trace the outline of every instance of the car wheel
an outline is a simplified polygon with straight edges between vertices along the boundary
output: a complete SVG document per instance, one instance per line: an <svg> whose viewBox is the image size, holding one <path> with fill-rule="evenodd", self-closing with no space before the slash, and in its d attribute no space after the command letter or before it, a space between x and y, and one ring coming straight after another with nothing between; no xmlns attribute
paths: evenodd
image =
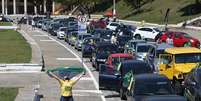
<svg viewBox="0 0 201 101"><path fill-rule="evenodd" d="M135 39L139 39L140 41L141 37L140 35L139 35L135 35Z"/></svg>
<svg viewBox="0 0 201 101"><path fill-rule="evenodd" d="M190 47L191 45L191 43L190 42L186 42L183 46L184 47Z"/></svg>
<svg viewBox="0 0 201 101"><path fill-rule="evenodd" d="M126 97L124 92L122 88L120 90L120 96L121 100L126 100Z"/></svg>

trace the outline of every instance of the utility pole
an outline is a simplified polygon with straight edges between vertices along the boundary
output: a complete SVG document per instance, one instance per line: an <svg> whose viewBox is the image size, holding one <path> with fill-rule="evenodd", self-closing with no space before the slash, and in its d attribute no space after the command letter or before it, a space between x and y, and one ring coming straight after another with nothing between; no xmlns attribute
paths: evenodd
<svg viewBox="0 0 201 101"><path fill-rule="evenodd" d="M113 18L116 18L116 0L113 0Z"/></svg>

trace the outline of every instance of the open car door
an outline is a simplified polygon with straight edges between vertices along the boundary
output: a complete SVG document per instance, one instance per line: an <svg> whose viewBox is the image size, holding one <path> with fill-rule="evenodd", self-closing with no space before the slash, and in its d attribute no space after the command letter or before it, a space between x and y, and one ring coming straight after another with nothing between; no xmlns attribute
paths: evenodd
<svg viewBox="0 0 201 101"><path fill-rule="evenodd" d="M173 59L171 55L169 54L160 54L159 57L159 73L164 75L167 76L171 81L173 78L173 67L171 63L172 63Z"/></svg>
<svg viewBox="0 0 201 101"><path fill-rule="evenodd" d="M119 90L121 77L120 73L116 70L112 68L111 69L108 65L102 64L98 67L100 67L99 70L99 89L110 90L117 91Z"/></svg>

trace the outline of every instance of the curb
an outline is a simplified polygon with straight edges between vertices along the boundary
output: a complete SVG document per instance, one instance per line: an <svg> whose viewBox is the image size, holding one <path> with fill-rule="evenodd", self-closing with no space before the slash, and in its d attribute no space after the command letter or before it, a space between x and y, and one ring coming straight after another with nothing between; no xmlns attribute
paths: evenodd
<svg viewBox="0 0 201 101"><path fill-rule="evenodd" d="M38 64L33 64L25 63L23 64L0 64L0 72L12 72L10 71L14 72L12 71L24 72L28 72L29 71L33 72L36 71L34 72L41 71L42 67L42 66Z"/></svg>
<svg viewBox="0 0 201 101"><path fill-rule="evenodd" d="M17 26L0 26L0 29L12 29L16 30L17 28Z"/></svg>

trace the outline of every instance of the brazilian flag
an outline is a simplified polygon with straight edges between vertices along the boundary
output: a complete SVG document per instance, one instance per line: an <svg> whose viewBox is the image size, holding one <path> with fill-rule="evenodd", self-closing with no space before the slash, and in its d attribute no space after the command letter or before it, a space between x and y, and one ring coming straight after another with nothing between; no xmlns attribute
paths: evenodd
<svg viewBox="0 0 201 101"><path fill-rule="evenodd" d="M134 77L133 72L131 71L127 73L126 73L124 77L123 78L123 86L127 88L129 90L131 90L132 85Z"/></svg>
<svg viewBox="0 0 201 101"><path fill-rule="evenodd" d="M65 76L68 76L69 78L73 78L74 76L79 75L79 74L84 72L85 74L86 70L82 67L76 66L70 66L66 67L60 67L55 69L49 70L48 69L47 73L51 78L51 74L50 76L49 72L55 73L54 74L61 79L64 79Z"/></svg>

